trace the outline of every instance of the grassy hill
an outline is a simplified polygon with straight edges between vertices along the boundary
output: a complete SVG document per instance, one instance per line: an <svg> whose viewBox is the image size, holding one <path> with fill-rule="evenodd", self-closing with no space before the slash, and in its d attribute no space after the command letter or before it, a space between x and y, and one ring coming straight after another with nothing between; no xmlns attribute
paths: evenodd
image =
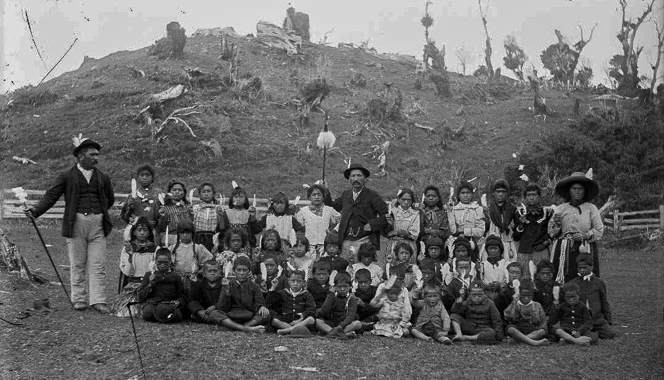
<svg viewBox="0 0 664 380"><path fill-rule="evenodd" d="M262 93L255 101L239 100L221 81L229 72L228 63L218 59L220 48L219 37L189 37L182 60L160 60L147 56L148 48L114 53L100 59L85 59L80 68L34 87L27 87L10 94L11 106L3 107L0 134L3 187L47 188L56 172L73 164L71 137L80 133L99 141L103 147L100 168L111 175L117 191L127 191L134 168L142 162L150 162L160 170L157 181L161 187L172 177L182 178L191 186L210 179L228 196L233 179L252 193L267 197L280 189L292 196L304 195L302 186L321 177L322 151L316 147L316 139L323 125L323 114L312 113L309 126L301 125L295 106L290 103L303 83L323 77L332 89L321 105L330 112L330 128L337 137L336 148L328 156L327 180L337 192L347 186L343 181L344 157L363 163L372 171L370 186L386 195L395 193L399 186L412 186L419 192L430 182L446 188L460 177L477 177L481 185L501 176L505 167L519 165L512 156L542 136L544 131L559 128L572 119L573 98L580 98L583 109L587 109L588 96L546 90L547 104L557 112L557 117L537 121L528 107L532 104L532 93L524 88L514 86L504 77L491 102L479 101L477 93L488 89L478 78L451 73L452 99L437 99L432 83L427 82L420 91L412 86L417 78L416 65L397 61L356 48L337 48L305 43L302 55L290 57L283 51L263 46L254 39L243 38L239 41L240 73L260 77L262 84ZM170 124L164 131L165 140L154 142L151 130L138 115L152 95L178 84L186 85L188 93L164 105L164 116L178 108L197 105L201 113L189 123L197 137L192 136L183 125ZM384 86L386 82L403 92L403 108L414 122L434 128L432 132L410 125L405 121L387 122L377 129L368 123L367 104ZM390 142L384 176L378 176L378 154L370 152L386 141ZM189 83L183 67L198 68L212 75L208 81ZM367 86L362 88L351 85L352 69L367 77ZM36 161L38 165L22 165L12 160L12 156L26 157ZM215 139L220 147L217 152L202 143ZM450 132L462 126L464 135L455 138Z"/></svg>

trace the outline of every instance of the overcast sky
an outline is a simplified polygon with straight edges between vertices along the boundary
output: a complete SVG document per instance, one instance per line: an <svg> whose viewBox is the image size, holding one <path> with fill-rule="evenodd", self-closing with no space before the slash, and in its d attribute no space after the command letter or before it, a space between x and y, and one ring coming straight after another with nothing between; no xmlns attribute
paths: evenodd
<svg viewBox="0 0 664 380"><path fill-rule="evenodd" d="M289 3L310 15L312 41L317 42L329 31L328 40L334 44L341 41L358 43L365 40L380 52L399 52L420 57L424 38L420 20L424 11L424 0L301 0L297 1L261 0L229 1L224 0L0 0L1 33L0 62L2 68L0 90L4 93L28 84L36 84L57 61L77 36L79 41L48 78L79 67L85 55L98 58L119 50L135 50L149 45L165 35L165 24L177 20L191 34L198 28L233 26L240 34L255 33L255 23L261 19L281 25ZM592 26L598 22L593 39L583 52L581 62L590 62L598 82L604 81L608 58L621 50L615 36L620 24L618 0L489 0L488 27L493 40L493 62L496 67L501 64L504 53L502 42L507 35L514 34L528 55L530 63L540 68L539 53L556 39L553 28L559 28L574 44L579 38L578 24L583 26L586 39ZM430 10L435 21L430 35L440 45L447 45L446 63L451 71L461 71L453 51L462 46L473 53L472 71L482 62L484 36L476 0L434 0ZM649 62L654 62L656 49L654 24L647 22L639 31L636 41L645 46L640 63L640 74L652 75ZM643 0L629 0L629 15L638 16L643 8ZM36 43L45 62L41 61L32 43L25 17L26 10L30 20ZM652 16L663 26L663 0L656 0L657 14Z"/></svg>

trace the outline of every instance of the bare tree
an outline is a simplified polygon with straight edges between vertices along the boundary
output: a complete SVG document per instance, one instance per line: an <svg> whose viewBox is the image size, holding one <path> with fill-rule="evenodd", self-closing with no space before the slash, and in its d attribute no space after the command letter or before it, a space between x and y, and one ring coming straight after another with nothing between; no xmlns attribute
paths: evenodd
<svg viewBox="0 0 664 380"><path fill-rule="evenodd" d="M471 52L467 50L464 46L461 46L456 49L455 54L458 61L462 69L462 72L465 77L466 74L466 70L468 66L471 62L473 57Z"/></svg>
<svg viewBox="0 0 664 380"><path fill-rule="evenodd" d="M433 3L427 0L425 4L425 15L421 18L421 23L425 28L425 46L423 54L423 59L425 71L428 71L429 67L428 59L429 59L427 47L430 43L429 33L429 29L433 24L434 20L429 13L429 5Z"/></svg>
<svg viewBox="0 0 664 380"><path fill-rule="evenodd" d="M617 34L617 38L621 44L623 53L620 59L620 68L622 72L622 76L618 88L619 93L633 95L638 89L639 78L638 75L638 62L639 56L643 50L643 46L635 47L635 37L638 30L644 21L652 11L655 0L650 0L646 8L638 18L635 19L626 17L627 0L619 0L621 15L621 31Z"/></svg>
<svg viewBox="0 0 664 380"><path fill-rule="evenodd" d="M584 34L582 25L578 25L580 32L580 40L573 45L575 50L574 58L571 64L570 69L567 74L567 82L570 86L574 86L574 74L580 58L582 51L585 47L592 39L597 23L595 23L590 32L590 34L587 40L584 39Z"/></svg>
<svg viewBox="0 0 664 380"><path fill-rule="evenodd" d="M482 6L482 0L478 0L478 3L482 20L483 25L486 38L485 41L485 61L489 76L489 79L493 79L494 75L494 72L491 60L492 51L491 44L491 39L488 31L486 13ZM487 1L487 7L488 5L488 0Z"/></svg>
<svg viewBox="0 0 664 380"><path fill-rule="evenodd" d="M656 61L651 67L653 71L650 88L651 93L654 93L656 82L657 82L659 66L660 66L661 58L664 54L664 29L661 29L656 21L652 21L655 25L658 39L657 54Z"/></svg>

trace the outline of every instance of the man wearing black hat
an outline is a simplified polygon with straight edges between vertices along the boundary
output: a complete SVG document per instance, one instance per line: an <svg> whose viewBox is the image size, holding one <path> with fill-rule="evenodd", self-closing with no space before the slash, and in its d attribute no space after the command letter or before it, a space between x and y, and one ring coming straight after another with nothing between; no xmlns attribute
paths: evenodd
<svg viewBox="0 0 664 380"><path fill-rule="evenodd" d="M352 164L344 173L344 177L350 182L351 189L343 191L340 197L333 201L329 199L327 203L341 213L341 219L339 225L339 235L342 241L342 257L348 260L358 261L351 252L357 252L360 245L366 242L372 242L375 247L379 247L379 232L387 225L386 216L388 209L387 205L378 193L365 187L367 179L370 175L370 171L359 164Z"/></svg>
<svg viewBox="0 0 664 380"><path fill-rule="evenodd" d="M26 215L37 218L54 205L62 194L66 200L62 228L62 236L66 238L66 245L69 258L71 278L71 295L75 310L83 310L87 308L87 297L92 308L102 313L108 313L109 309L106 304L105 285L106 276L105 267L106 236L111 232L112 226L108 211L114 202L114 195L110 178L96 168L101 147L96 141L79 136L74 138L75 147L73 154L77 159L77 164L57 177L54 184L45 192L44 196L36 206L25 210ZM86 284L86 271L88 279Z"/></svg>

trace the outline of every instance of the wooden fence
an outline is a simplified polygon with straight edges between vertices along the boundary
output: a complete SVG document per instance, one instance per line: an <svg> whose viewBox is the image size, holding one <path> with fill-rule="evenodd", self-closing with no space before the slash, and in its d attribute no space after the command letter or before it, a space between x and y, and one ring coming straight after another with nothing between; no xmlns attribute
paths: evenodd
<svg viewBox="0 0 664 380"><path fill-rule="evenodd" d="M10 189L0 190L0 220L25 218L23 211L23 205L15 196ZM62 196L55 204L55 205L44 214L40 216L40 219L61 219L63 215L65 204L64 199ZM115 203L109 211L113 219L118 218L121 210L129 194L123 193L115 193ZM45 192L41 190L26 190L28 197L27 203L28 207L35 205L41 199ZM269 200L262 198L256 198L256 205L257 213L259 217L267 211ZM309 200L299 200L296 205L301 207L309 204ZM194 197L193 204L200 202L199 198ZM227 204L221 206L225 209L228 208ZM253 203L253 197L250 197L250 203ZM290 200L289 203L293 204L295 200Z"/></svg>
<svg viewBox="0 0 664 380"><path fill-rule="evenodd" d="M605 225L610 228L618 236L620 236L621 232L633 230L649 230L660 229L660 231L664 232L664 205L660 205L658 209L626 212L619 212L619 210L615 210L610 214L612 217L603 219Z"/></svg>

